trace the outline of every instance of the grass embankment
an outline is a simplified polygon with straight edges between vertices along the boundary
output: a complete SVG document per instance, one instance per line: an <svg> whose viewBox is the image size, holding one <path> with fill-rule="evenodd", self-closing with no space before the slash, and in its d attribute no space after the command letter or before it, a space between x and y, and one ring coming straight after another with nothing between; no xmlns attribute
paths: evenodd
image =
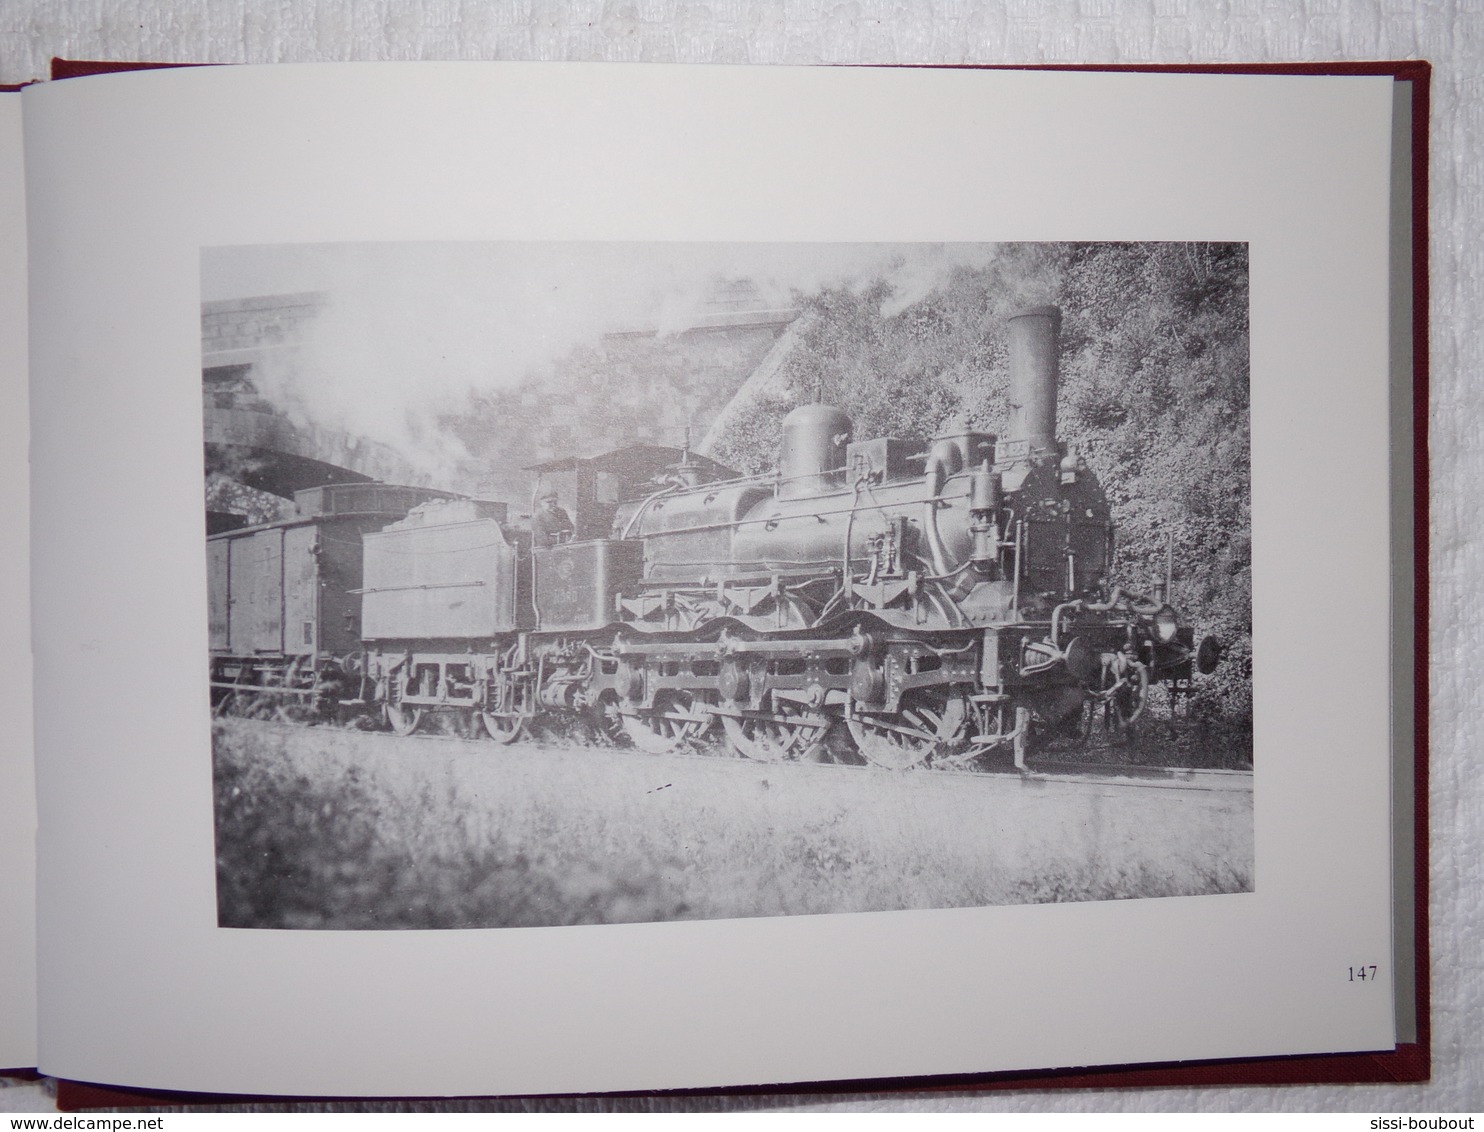
<svg viewBox="0 0 1484 1132"><path fill-rule="evenodd" d="M812 765L769 766L719 758L651 758L629 751L412 739L228 719L214 724L219 913L223 926L309 928L432 928L558 925L966 906L1242 891L1250 888L1252 843L1251 797L1156 790L1119 792L1097 787L1031 788L1011 779Z"/></svg>

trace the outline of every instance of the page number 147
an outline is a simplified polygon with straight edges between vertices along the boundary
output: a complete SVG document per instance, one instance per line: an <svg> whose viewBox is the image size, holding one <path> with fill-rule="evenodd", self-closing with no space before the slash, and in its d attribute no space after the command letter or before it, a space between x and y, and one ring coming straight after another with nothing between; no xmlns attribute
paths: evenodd
<svg viewBox="0 0 1484 1132"><path fill-rule="evenodd" d="M1350 982L1359 981L1363 982L1376 980L1377 976L1378 966L1373 964L1372 965L1352 966L1348 968Z"/></svg>

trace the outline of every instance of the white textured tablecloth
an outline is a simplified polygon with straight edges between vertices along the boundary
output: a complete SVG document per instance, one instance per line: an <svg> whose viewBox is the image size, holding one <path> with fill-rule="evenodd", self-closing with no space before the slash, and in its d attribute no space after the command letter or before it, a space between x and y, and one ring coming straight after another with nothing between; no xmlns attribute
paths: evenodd
<svg viewBox="0 0 1484 1132"><path fill-rule="evenodd" d="M1484 620L1466 595L1479 592L1483 523L1469 501L1484 469L1480 392L1484 358L1481 125L1484 121L1484 11L1477 2L1392 0L945 0L939 3L868 0L525 2L454 0L315 0L270 4L221 0L8 0L0 5L0 84L45 77L51 57L194 62L472 59L758 63L872 63L1219 62L1424 58L1434 63L1431 184L1431 399L1433 630L1431 817L1433 1082L1427 1085L913 1094L452 1103L454 1109L654 1111L783 1108L937 1112L973 1110L1458 1112L1484 1110L1484 789L1475 759L1484 654ZM45 1087L0 1081L0 1110L22 1111L51 1106Z"/></svg>

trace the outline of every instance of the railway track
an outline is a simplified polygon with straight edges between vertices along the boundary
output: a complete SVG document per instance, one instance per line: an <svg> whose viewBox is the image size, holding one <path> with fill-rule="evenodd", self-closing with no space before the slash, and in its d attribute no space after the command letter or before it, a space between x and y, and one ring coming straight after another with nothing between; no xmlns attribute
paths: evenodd
<svg viewBox="0 0 1484 1132"><path fill-rule="evenodd" d="M1213 768L1191 768L1047 761L1034 763L1024 771L992 769L968 772L980 776L1018 777L1027 782L1074 782L1144 789L1165 789L1244 793L1252 792L1252 772L1248 770L1232 770Z"/></svg>

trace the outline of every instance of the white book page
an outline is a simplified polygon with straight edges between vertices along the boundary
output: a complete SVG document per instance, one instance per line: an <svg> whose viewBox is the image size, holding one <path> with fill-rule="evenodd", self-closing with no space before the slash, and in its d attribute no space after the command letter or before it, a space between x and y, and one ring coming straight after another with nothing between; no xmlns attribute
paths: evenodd
<svg viewBox="0 0 1484 1132"><path fill-rule="evenodd" d="M169 1088L309 1094L528 1093L673 1088L1391 1048L1387 404L1390 79L620 66L438 64L235 68L102 76L26 92L33 235L35 506L40 515L35 596L42 889L42 1069L62 1077ZM386 241L972 241L979 240L1245 240L1250 246L1256 687L1255 891L1226 896L574 928L378 932L232 931L216 927L201 505L200 252L227 245ZM1357 986L1346 970L1374 963L1379 977Z"/></svg>
<svg viewBox="0 0 1484 1132"><path fill-rule="evenodd" d="M0 672L0 718L5 719L5 733L0 742L0 1068L33 1066L36 1059L35 963L35 794L32 746L29 557L29 506L25 188L22 157L21 99L18 93L0 93L0 532Z"/></svg>

